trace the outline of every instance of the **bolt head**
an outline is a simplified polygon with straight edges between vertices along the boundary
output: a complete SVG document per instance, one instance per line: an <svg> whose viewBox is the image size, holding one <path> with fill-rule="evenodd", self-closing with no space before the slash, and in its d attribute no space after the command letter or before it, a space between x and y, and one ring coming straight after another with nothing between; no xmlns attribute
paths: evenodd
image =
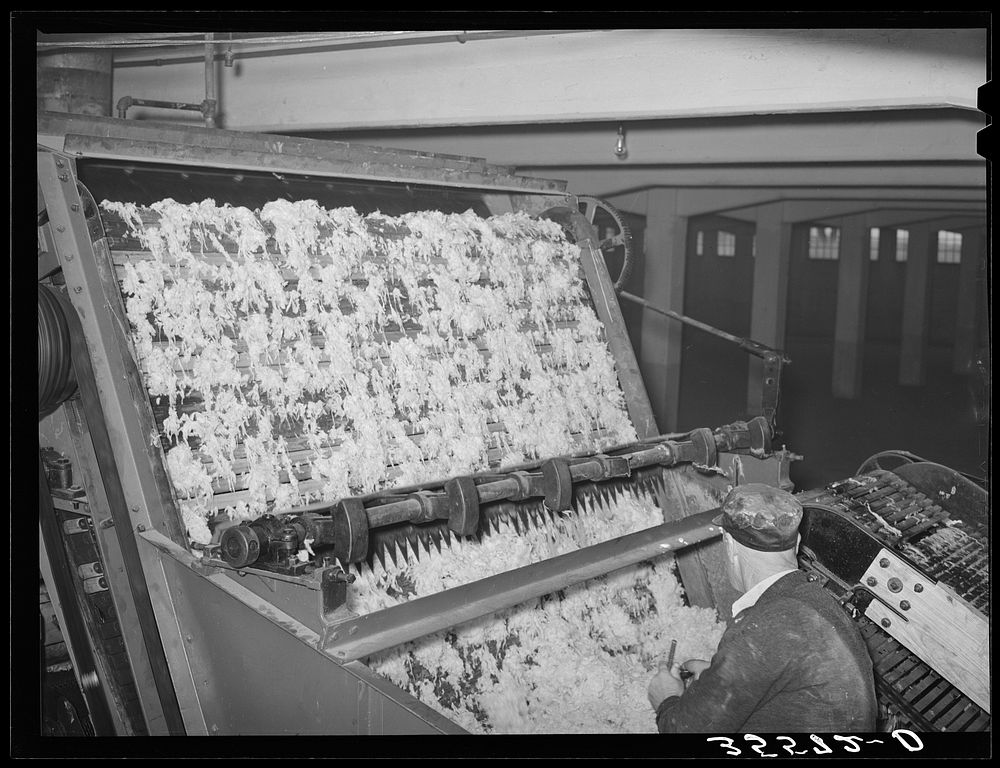
<svg viewBox="0 0 1000 768"><path fill-rule="evenodd" d="M882 618L881 623L882 627L887 628L891 626L891 621L887 618Z"/></svg>
<svg viewBox="0 0 1000 768"><path fill-rule="evenodd" d="M890 564L890 561L886 558L881 558L879 562L880 567L884 568L888 568Z"/></svg>
<svg viewBox="0 0 1000 768"><path fill-rule="evenodd" d="M77 294L83 293L82 292L83 290L81 286L77 286L74 288L74 292Z"/></svg>
<svg viewBox="0 0 1000 768"><path fill-rule="evenodd" d="M900 605L901 609L905 611L910 609L911 606L909 602L905 600L904 600L899 603L901 604Z"/></svg>
<svg viewBox="0 0 1000 768"><path fill-rule="evenodd" d="M913 586L914 592L918 593L922 592L924 588L922 584L918 583Z"/></svg>
<svg viewBox="0 0 1000 768"><path fill-rule="evenodd" d="M868 586L872 587L876 586L878 582L876 578L871 576L867 578L866 583Z"/></svg>
<svg viewBox="0 0 1000 768"><path fill-rule="evenodd" d="M81 205L74 203L70 205L72 211L79 211Z"/></svg>

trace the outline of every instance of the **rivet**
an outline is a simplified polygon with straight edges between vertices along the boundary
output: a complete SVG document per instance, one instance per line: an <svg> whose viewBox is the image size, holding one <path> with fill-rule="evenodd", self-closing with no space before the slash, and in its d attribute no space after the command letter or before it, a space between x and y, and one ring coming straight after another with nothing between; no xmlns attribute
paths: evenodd
<svg viewBox="0 0 1000 768"><path fill-rule="evenodd" d="M884 568L888 568L890 564L890 561L886 558L882 558L879 562L880 567Z"/></svg>
<svg viewBox="0 0 1000 768"><path fill-rule="evenodd" d="M72 211L79 211L81 205L74 203L70 206Z"/></svg>
<svg viewBox="0 0 1000 768"><path fill-rule="evenodd" d="M140 523L136 526L136 530L141 533L145 531L146 529L144 525Z"/></svg>
<svg viewBox="0 0 1000 768"><path fill-rule="evenodd" d="M62 168L64 165L63 161L60 159L56 159L55 164L58 168Z"/></svg>
<svg viewBox="0 0 1000 768"><path fill-rule="evenodd" d="M58 232L65 232L65 226L63 225L58 225L56 228Z"/></svg>
<svg viewBox="0 0 1000 768"><path fill-rule="evenodd" d="M918 593L922 592L924 588L922 584L918 583L914 585L913 590Z"/></svg>
<svg viewBox="0 0 1000 768"><path fill-rule="evenodd" d="M59 180L65 183L69 180L69 176L68 173L60 173L58 176Z"/></svg>
<svg viewBox="0 0 1000 768"><path fill-rule="evenodd" d="M866 579L866 584L871 587L875 587L878 583L876 578L871 576Z"/></svg>
<svg viewBox="0 0 1000 768"><path fill-rule="evenodd" d="M902 591L903 586L902 581L898 578L894 577L890 578L887 584L889 590L895 593Z"/></svg>
<svg viewBox="0 0 1000 768"><path fill-rule="evenodd" d="M71 261L75 258L73 254L69 253L70 254L66 254L65 259L67 261Z"/></svg>
<svg viewBox="0 0 1000 768"><path fill-rule="evenodd" d="M905 600L904 600L899 603L901 604L900 605L901 609L905 611L910 609L911 606L909 602Z"/></svg>
<svg viewBox="0 0 1000 768"><path fill-rule="evenodd" d="M881 621L881 623L882 627L886 628L890 627L891 623L889 619L884 617Z"/></svg>
<svg viewBox="0 0 1000 768"><path fill-rule="evenodd" d="M77 286L74 288L74 292L77 294L78 294L82 293L82 289L83 290L81 286Z"/></svg>

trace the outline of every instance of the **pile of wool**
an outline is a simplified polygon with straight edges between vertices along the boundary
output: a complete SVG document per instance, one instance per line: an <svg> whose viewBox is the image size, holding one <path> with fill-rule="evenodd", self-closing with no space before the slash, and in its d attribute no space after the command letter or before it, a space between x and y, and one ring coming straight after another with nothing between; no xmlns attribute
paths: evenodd
<svg viewBox="0 0 1000 768"><path fill-rule="evenodd" d="M673 640L677 640L677 659L711 658L724 630L713 610L686 606L675 573L672 554L613 572L552 594L417 640L366 659L369 666L467 730L476 733L550 733L655 732L655 721L644 691ZM349 593L349 607L360 614L377 610L662 523L662 513L651 499L626 492L607 505L587 504L551 523L522 533L504 528L479 540L455 540L440 553L397 564L376 562L375 570L364 569Z"/></svg>
<svg viewBox="0 0 1000 768"><path fill-rule="evenodd" d="M146 208L104 200L105 215L119 218L149 256L125 260L120 275L134 348L150 397L170 406L161 428L168 445L166 466L191 536L198 541L208 537L207 515L221 511L234 518L249 518L303 504L514 464L583 449L595 451L636 439L603 329L586 294L577 248L556 223L516 213L486 217L425 211L394 217L358 214L353 208L325 209L313 201L274 200L256 211L205 201L187 206L165 199Z"/></svg>

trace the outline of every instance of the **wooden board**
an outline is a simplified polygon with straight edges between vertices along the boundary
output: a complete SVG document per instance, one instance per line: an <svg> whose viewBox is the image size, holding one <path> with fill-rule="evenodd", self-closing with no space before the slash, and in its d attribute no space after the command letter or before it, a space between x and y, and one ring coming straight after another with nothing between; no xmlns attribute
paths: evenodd
<svg viewBox="0 0 1000 768"><path fill-rule="evenodd" d="M883 548L867 570L861 580L876 597L865 611L866 616L882 626L885 631L903 644L986 711L990 711L989 627L986 617L945 586L931 581L888 550ZM891 579L898 579L898 591L893 591Z"/></svg>

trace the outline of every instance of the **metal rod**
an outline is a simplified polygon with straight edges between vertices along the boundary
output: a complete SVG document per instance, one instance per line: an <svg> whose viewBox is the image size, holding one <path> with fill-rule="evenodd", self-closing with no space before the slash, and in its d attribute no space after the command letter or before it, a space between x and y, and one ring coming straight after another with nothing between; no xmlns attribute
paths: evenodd
<svg viewBox="0 0 1000 768"><path fill-rule="evenodd" d="M359 659L406 642L521 603L626 566L676 552L699 542L720 536L722 530L711 522L719 510L713 509L533 564L359 617L339 622L328 628L326 650L339 660L345 661Z"/></svg>
<svg viewBox="0 0 1000 768"><path fill-rule="evenodd" d="M763 357L770 353L778 353L783 363L792 362L782 353L753 340L734 335L697 320L671 310L664 309L655 305L640 297L625 291L618 293L623 298L638 304L650 310L734 343L752 354Z"/></svg>

